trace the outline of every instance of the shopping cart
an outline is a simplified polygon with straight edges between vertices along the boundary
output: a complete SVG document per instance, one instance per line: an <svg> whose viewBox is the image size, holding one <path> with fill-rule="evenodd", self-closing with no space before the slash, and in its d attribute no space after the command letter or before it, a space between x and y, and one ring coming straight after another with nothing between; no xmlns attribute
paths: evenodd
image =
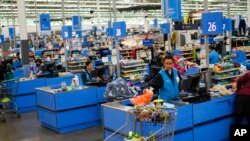
<svg viewBox="0 0 250 141"><path fill-rule="evenodd" d="M6 122L6 119L7 113L13 113L18 117L16 118L21 118L21 114L18 111L16 102L15 97L16 97L15 95L17 92L19 84L19 80L17 79L10 79L12 80L8 80L1 82L0 89L0 120L2 120L2 122Z"/></svg>
<svg viewBox="0 0 250 141"><path fill-rule="evenodd" d="M129 141L173 141L176 117L177 113L175 108L162 108L150 114L146 113L144 108L142 108L143 110L134 109L131 111L127 112L125 124L123 125L109 136L105 137L104 141L122 141L120 140Z"/></svg>

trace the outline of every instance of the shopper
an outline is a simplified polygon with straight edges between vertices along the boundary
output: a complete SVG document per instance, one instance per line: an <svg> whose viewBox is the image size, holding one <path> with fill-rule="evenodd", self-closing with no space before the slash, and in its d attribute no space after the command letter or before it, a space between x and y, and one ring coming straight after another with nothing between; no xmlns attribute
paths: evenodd
<svg viewBox="0 0 250 141"><path fill-rule="evenodd" d="M247 118L248 126L250 126L250 70L250 66L247 66L248 72L246 73L242 76L238 78L237 83L237 89L236 94L237 92L235 103L235 110L236 116L235 123L236 125L240 125L244 117L246 117Z"/></svg>
<svg viewBox="0 0 250 141"><path fill-rule="evenodd" d="M180 86L181 76L176 69L173 68L174 63L174 59L172 55L168 54L167 54L164 59L164 68L160 70L160 71L149 83L148 85L147 83L147 87L151 87L150 86L154 88L154 92L157 92L159 89L159 94L158 98L165 100L171 100L175 99L179 96L180 90Z"/></svg>
<svg viewBox="0 0 250 141"><path fill-rule="evenodd" d="M210 50L209 59L209 64L214 64L219 63L220 59L219 54L215 51L215 47L214 46L210 46Z"/></svg>

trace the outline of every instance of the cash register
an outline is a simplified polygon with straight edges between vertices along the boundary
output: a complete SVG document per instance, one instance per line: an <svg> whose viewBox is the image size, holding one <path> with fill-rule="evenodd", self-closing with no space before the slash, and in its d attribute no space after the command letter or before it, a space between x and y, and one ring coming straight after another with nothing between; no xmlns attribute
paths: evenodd
<svg viewBox="0 0 250 141"><path fill-rule="evenodd" d="M104 65L100 65L102 66L98 66L93 70L92 70L90 74L91 74L91 76L95 78L98 77L102 80L98 81L95 80L86 82L87 85L92 86L106 86L107 83L111 82L111 78L109 76L108 74L107 76L108 66Z"/></svg>
<svg viewBox="0 0 250 141"><path fill-rule="evenodd" d="M184 90L184 93L180 94L181 98L181 99L183 102L196 103L206 101L210 99L210 95L207 92L205 86L204 88L200 88L199 86L201 75L201 73L196 73L198 74L192 74L187 76L187 78L184 78L181 83L181 90Z"/></svg>

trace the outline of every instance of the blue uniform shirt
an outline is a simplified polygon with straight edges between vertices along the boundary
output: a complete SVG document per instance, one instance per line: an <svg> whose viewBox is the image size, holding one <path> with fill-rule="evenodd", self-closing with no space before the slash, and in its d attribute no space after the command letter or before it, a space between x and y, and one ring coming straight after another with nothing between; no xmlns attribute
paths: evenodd
<svg viewBox="0 0 250 141"><path fill-rule="evenodd" d="M209 55L209 64L214 64L219 63L220 59L219 55L214 49Z"/></svg>

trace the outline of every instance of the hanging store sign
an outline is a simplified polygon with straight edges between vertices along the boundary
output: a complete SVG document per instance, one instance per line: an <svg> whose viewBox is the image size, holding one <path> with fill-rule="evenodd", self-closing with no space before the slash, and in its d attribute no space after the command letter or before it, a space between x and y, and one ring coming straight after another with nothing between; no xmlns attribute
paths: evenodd
<svg viewBox="0 0 250 141"><path fill-rule="evenodd" d="M12 40L14 38L15 34L15 28L13 27L10 27L8 30L9 32L9 36Z"/></svg>
<svg viewBox="0 0 250 141"><path fill-rule="evenodd" d="M106 28L106 36L108 37L112 37L113 35L113 29L111 28Z"/></svg>
<svg viewBox="0 0 250 141"><path fill-rule="evenodd" d="M82 17L80 16L72 16L72 20L73 30L78 31L76 30L81 30L81 25Z"/></svg>
<svg viewBox="0 0 250 141"><path fill-rule="evenodd" d="M202 16L202 34L205 35L211 35L222 34L223 32L223 13L221 12L210 12L206 13L203 13Z"/></svg>
<svg viewBox="0 0 250 141"><path fill-rule="evenodd" d="M114 22L113 25L113 36L116 37L121 38L126 37L127 33L126 32L126 23L123 21L119 22Z"/></svg>
<svg viewBox="0 0 250 141"><path fill-rule="evenodd" d="M76 31L76 38L82 38L82 31Z"/></svg>
<svg viewBox="0 0 250 141"><path fill-rule="evenodd" d="M166 34L170 33L170 23L163 23L165 24L160 24L161 32L162 34Z"/></svg>
<svg viewBox="0 0 250 141"><path fill-rule="evenodd" d="M0 44L4 42L4 35L0 35Z"/></svg>
<svg viewBox="0 0 250 141"><path fill-rule="evenodd" d="M227 19L223 19L223 31L232 31L232 20L229 18L225 18Z"/></svg>
<svg viewBox="0 0 250 141"><path fill-rule="evenodd" d="M183 20L182 19L181 3L181 0L161 0L161 4L162 16L164 18L169 18L175 21ZM167 10L168 8L168 12Z"/></svg>
<svg viewBox="0 0 250 141"><path fill-rule="evenodd" d="M153 27L156 28L158 27L158 19L154 19L153 22Z"/></svg>
<svg viewBox="0 0 250 141"><path fill-rule="evenodd" d="M40 31L50 31L51 29L51 22L50 15L48 14L42 14L39 16L40 18L39 17L40 21Z"/></svg>
<svg viewBox="0 0 250 141"><path fill-rule="evenodd" d="M62 32L61 35L62 33L62 38L65 39L72 39L72 26L63 26L61 32Z"/></svg>

